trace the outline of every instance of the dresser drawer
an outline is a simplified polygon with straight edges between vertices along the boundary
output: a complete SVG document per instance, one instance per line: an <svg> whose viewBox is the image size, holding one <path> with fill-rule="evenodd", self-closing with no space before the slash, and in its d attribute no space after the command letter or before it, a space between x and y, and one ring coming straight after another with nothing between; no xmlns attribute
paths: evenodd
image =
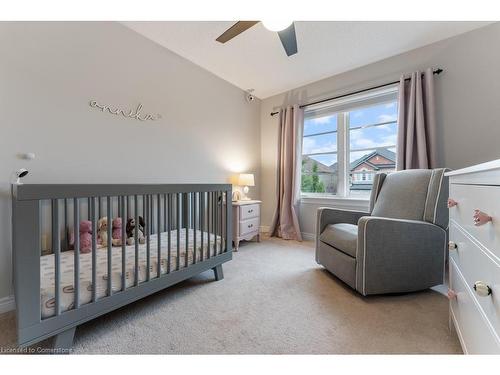
<svg viewBox="0 0 500 375"><path fill-rule="evenodd" d="M483 315L476 304L470 290L467 286L463 277L460 273L455 263L452 258L450 261L450 288L454 290L457 297L450 300L450 308L455 321L458 333L461 339L462 345L465 345L464 350L469 354L500 354L500 343L492 331Z"/></svg>
<svg viewBox="0 0 500 375"><path fill-rule="evenodd" d="M251 204L247 205L244 205L240 206L240 220L246 220L252 218L259 217L260 215L260 205L258 204Z"/></svg>
<svg viewBox="0 0 500 375"><path fill-rule="evenodd" d="M456 243L456 249L450 251L450 256L459 268L468 286L472 291L475 281L482 281L486 283L492 290L492 294L488 296L479 296L474 292L473 297L478 302L497 333L500 333L500 266L497 259L492 259L481 249L464 233L454 224L452 223L450 227L450 240Z"/></svg>
<svg viewBox="0 0 500 375"><path fill-rule="evenodd" d="M258 218L247 219L249 220L241 221L239 224L239 236L243 236L252 232L255 232L259 230L259 228L260 222L259 224L260 219L257 217Z"/></svg>
<svg viewBox="0 0 500 375"><path fill-rule="evenodd" d="M490 250L495 255L500 258L500 187L496 186L466 185L450 184L450 198L459 203L449 209L450 220L455 221L484 246ZM493 221L480 226L475 226L473 220L473 215L474 209L478 209L493 217Z"/></svg>

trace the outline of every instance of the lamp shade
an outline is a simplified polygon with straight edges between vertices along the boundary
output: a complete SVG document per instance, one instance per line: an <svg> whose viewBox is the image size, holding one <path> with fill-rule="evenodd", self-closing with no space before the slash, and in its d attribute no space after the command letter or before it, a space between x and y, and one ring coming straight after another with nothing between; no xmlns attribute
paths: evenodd
<svg viewBox="0 0 500 375"><path fill-rule="evenodd" d="M255 186L254 177L254 175L252 174L240 174L238 180L238 185L243 186Z"/></svg>

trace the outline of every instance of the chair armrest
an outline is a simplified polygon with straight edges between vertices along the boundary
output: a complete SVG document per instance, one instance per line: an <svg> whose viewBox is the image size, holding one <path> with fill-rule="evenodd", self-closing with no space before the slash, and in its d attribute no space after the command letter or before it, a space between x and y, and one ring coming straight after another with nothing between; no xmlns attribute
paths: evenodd
<svg viewBox="0 0 500 375"><path fill-rule="evenodd" d="M369 212L356 211L339 209L327 207L320 207L317 211L316 234L316 248L318 248L318 244L319 238L325 227L330 224L347 223L356 225L361 217L370 215Z"/></svg>
<svg viewBox="0 0 500 375"><path fill-rule="evenodd" d="M339 209L327 207L320 207L317 211L317 225L316 232L319 236L324 229L328 224L332 224L345 223L352 224L356 225L361 217L370 215L369 212L356 211Z"/></svg>
<svg viewBox="0 0 500 375"><path fill-rule="evenodd" d="M358 223L358 244L356 258L356 289L364 295L373 294L410 292L424 289L443 283L447 238L447 232L442 228L434 224L422 221L393 219L378 217L362 217Z"/></svg>

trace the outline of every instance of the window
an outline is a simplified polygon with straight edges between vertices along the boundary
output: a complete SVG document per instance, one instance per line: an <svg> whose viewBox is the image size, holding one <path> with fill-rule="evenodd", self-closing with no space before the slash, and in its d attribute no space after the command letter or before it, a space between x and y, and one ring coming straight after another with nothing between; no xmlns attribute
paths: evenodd
<svg viewBox="0 0 500 375"><path fill-rule="evenodd" d="M304 196L331 195L342 197L350 197L369 198L374 175L379 172L390 172L395 170L397 130L397 87L391 87L359 95L355 95L319 105L306 107L302 143L302 167L301 190Z"/></svg>

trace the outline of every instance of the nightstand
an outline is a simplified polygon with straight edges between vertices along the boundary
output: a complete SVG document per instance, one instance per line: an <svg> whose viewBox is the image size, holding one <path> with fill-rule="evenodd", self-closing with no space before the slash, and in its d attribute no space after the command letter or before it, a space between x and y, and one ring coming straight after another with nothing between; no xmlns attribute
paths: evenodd
<svg viewBox="0 0 500 375"><path fill-rule="evenodd" d="M233 239L235 247L235 251L238 251L239 247L239 242L242 240L251 240L255 237L257 237L257 241L260 242L260 211L261 201L255 200L243 200L241 201L236 201L232 202L233 210Z"/></svg>

